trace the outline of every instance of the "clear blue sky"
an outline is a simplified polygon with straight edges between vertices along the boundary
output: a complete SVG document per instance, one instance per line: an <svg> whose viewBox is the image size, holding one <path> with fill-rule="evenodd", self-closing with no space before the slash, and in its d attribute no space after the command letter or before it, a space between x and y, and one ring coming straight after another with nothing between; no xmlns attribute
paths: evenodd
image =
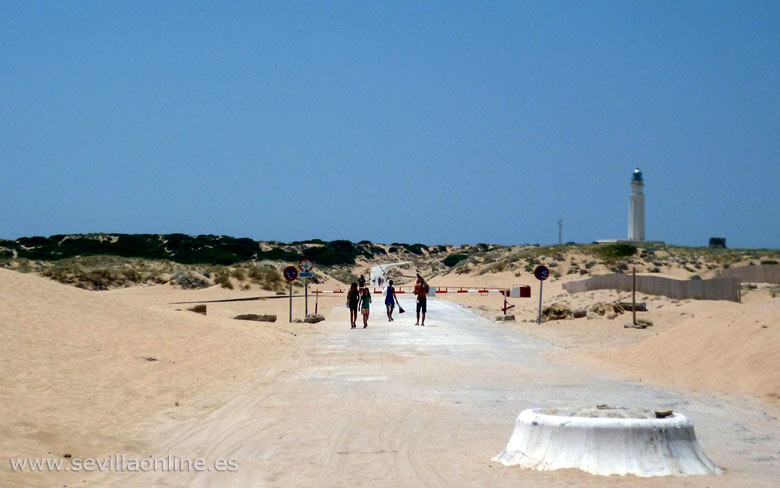
<svg viewBox="0 0 780 488"><path fill-rule="evenodd" d="M565 242L627 236L629 180L636 165L644 171L647 197L647 238L685 245L705 245L710 236L725 236L730 247L780 247L780 1L381 2L377 1L155 2L0 1L0 237L92 232L221 234L287 241L312 238L435 243L557 243L557 220L563 217Z"/></svg>

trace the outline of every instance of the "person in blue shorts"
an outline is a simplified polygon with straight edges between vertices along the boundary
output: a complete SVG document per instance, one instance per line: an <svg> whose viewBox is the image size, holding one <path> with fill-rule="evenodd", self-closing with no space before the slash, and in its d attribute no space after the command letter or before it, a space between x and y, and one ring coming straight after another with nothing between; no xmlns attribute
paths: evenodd
<svg viewBox="0 0 780 488"><path fill-rule="evenodd" d="M392 321L394 320L392 316L397 300L392 280L389 280L388 285L386 289L385 296L385 305L386 305L388 321Z"/></svg>

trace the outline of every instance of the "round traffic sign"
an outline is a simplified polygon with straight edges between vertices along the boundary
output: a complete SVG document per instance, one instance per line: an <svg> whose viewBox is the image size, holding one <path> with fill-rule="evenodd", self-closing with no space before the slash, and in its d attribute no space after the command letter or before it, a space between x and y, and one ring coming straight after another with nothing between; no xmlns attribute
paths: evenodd
<svg viewBox="0 0 780 488"><path fill-rule="evenodd" d="M310 272L313 268L313 262L309 259L304 258L300 260L299 265L300 270L304 272Z"/></svg>
<svg viewBox="0 0 780 488"><path fill-rule="evenodd" d="M549 276L549 270L546 266L542 265L540 265L536 267L534 271L534 275L538 280L542 281L546 280Z"/></svg>
<svg viewBox="0 0 780 488"><path fill-rule="evenodd" d="M283 274L284 278L288 281L294 281L298 276L298 270L293 266L289 266L284 269Z"/></svg>

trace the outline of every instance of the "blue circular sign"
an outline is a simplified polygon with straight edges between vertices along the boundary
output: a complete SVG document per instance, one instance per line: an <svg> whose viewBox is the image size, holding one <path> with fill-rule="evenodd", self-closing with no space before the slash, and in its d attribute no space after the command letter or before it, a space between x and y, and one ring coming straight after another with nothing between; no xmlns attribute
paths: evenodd
<svg viewBox="0 0 780 488"><path fill-rule="evenodd" d="M283 274L284 278L288 281L294 281L298 276L298 270L293 266L289 266L284 269Z"/></svg>
<svg viewBox="0 0 780 488"><path fill-rule="evenodd" d="M540 265L536 267L534 271L534 275L538 280L542 281L546 280L549 276L549 270L546 266L542 265Z"/></svg>

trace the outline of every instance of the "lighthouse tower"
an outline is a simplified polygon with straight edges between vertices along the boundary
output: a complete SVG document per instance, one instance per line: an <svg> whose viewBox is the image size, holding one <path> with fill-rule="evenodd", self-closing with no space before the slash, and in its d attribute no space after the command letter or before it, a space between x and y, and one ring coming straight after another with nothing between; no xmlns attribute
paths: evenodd
<svg viewBox="0 0 780 488"><path fill-rule="evenodd" d="M638 168L634 170L631 181L630 209L629 216L629 228L628 241L645 241L645 209L643 189L644 185L642 171Z"/></svg>

